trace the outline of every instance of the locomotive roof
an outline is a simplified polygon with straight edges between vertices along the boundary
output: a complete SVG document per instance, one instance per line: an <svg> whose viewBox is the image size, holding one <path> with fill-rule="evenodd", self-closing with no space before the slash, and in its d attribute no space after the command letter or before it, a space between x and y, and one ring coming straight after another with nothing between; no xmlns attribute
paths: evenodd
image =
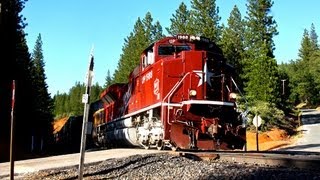
<svg viewBox="0 0 320 180"><path fill-rule="evenodd" d="M177 37L175 36L167 36L163 38L155 41L150 44L147 48L145 48L144 52L149 49L151 49L154 45L155 43L159 43L168 42L169 39L177 39Z"/></svg>
<svg viewBox="0 0 320 180"><path fill-rule="evenodd" d="M217 44L209 39L209 38L202 36L197 36L186 34L179 34L175 36L167 36L163 38L153 42L142 52L145 53L153 47L155 43L167 43L171 39L179 40L179 42L183 42L186 41L192 43L207 43L212 44L216 49L217 45Z"/></svg>

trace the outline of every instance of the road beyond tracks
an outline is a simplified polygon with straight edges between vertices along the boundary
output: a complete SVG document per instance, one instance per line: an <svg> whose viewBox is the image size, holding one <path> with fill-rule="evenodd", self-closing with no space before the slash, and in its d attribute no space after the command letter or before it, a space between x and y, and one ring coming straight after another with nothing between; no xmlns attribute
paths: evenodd
<svg viewBox="0 0 320 180"><path fill-rule="evenodd" d="M298 128L300 132L301 130L301 134L299 138L294 144L284 148L280 148L279 150L286 151L290 151L311 152L316 152L320 153L320 111L318 111L314 109L303 109L302 112L301 120L302 126Z"/></svg>

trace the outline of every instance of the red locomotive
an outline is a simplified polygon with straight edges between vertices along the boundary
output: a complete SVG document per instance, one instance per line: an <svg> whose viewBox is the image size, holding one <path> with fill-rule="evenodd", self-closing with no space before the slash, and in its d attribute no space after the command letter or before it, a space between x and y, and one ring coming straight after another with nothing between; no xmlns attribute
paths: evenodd
<svg viewBox="0 0 320 180"><path fill-rule="evenodd" d="M160 150L167 146L173 150L182 149L215 150L242 149L245 144L245 130L239 117L234 100L236 86L232 78L234 74L233 68L227 64L220 48L207 38L183 34L172 37L166 37L153 43L142 52L139 66L130 73L128 83L113 84L100 95L104 107L94 114L93 129L93 138L99 146L115 147L124 145L135 146L140 146L145 148L156 147Z"/></svg>

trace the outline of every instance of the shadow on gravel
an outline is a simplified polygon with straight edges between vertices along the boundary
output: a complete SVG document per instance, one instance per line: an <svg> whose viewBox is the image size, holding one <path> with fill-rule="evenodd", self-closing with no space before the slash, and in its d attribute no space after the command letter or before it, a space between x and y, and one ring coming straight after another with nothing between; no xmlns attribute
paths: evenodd
<svg viewBox="0 0 320 180"><path fill-rule="evenodd" d="M281 150L298 150L308 148L320 147L320 144L308 144L306 145L298 145L284 148L278 149Z"/></svg>
<svg viewBox="0 0 320 180"><path fill-rule="evenodd" d="M144 157L141 157L134 160L130 160L130 161L123 163L125 164L120 164L114 167L104 168L101 170L94 173L88 174L84 174L84 177L97 176L95 175L104 174L108 174L115 171L120 171L118 172L124 171L120 174L118 174L115 177L111 176L107 179L111 179L119 177L124 174L132 170L137 169L150 164L156 163L158 161L146 161L151 158L148 156Z"/></svg>

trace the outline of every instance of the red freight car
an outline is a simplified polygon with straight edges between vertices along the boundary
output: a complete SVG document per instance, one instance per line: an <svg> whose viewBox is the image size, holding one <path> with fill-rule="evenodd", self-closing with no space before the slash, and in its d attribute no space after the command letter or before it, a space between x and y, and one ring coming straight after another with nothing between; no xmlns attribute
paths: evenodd
<svg viewBox="0 0 320 180"><path fill-rule="evenodd" d="M101 94L101 99L104 103L104 110L97 113L95 117L103 117L103 121L94 120L94 138L99 145L112 147L117 146L140 146L145 148L154 147L161 149L168 147L174 149L222 150L233 149L242 149L245 144L245 131L242 121L239 117L234 100L236 89L232 76L234 76L233 68L225 62L221 49L207 38L189 35L178 35L173 37L166 37L153 43L142 52L139 66L132 71L126 84L113 84Z"/></svg>

